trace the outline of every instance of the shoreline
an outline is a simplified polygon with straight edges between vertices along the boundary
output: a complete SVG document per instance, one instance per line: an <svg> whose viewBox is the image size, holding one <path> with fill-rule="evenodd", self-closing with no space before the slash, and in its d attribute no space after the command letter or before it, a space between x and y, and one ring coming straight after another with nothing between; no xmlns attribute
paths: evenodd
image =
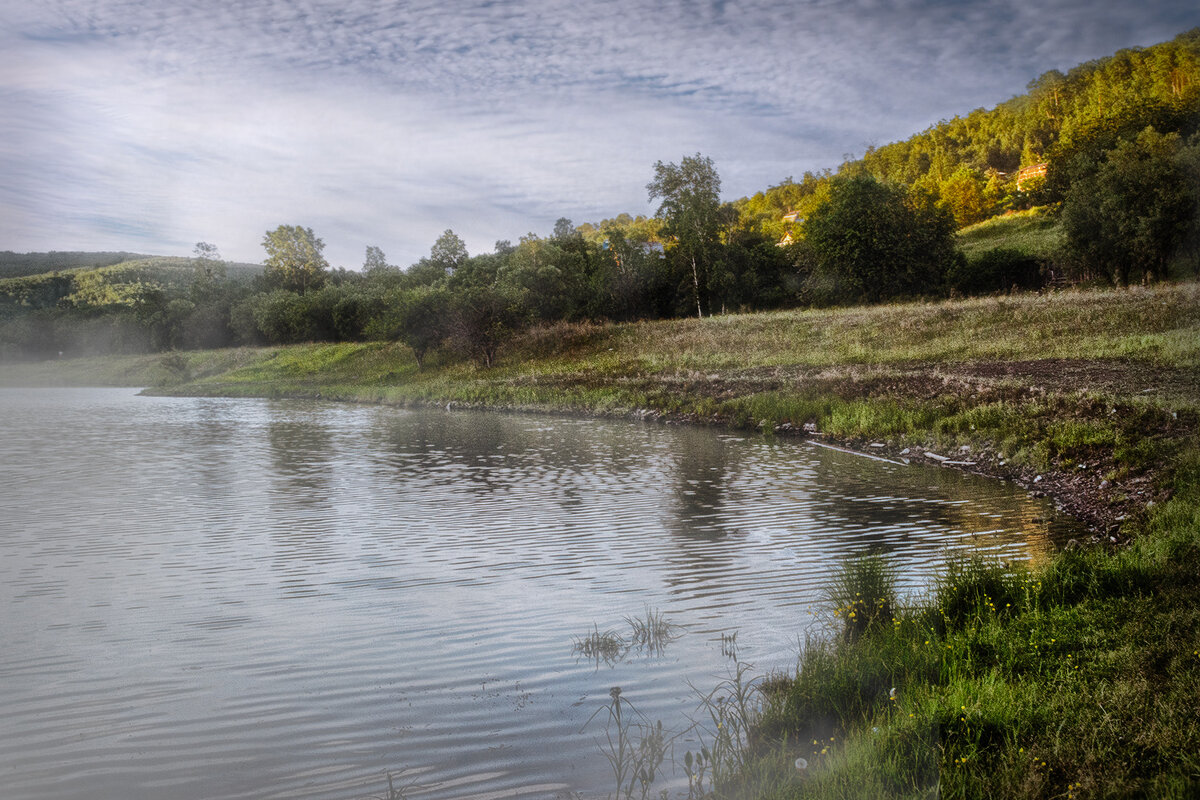
<svg viewBox="0 0 1200 800"><path fill-rule="evenodd" d="M1135 534L1121 533L1124 522L1143 519L1148 509L1170 497L1153 488L1158 479L1157 470L1121 484L1096 476L1097 470L1038 470L1031 467L1010 464L985 442L967 446L969 451L943 455L936 448L857 437L840 437L783 423L765 430L760 426L743 426L726 417L703 418L693 413L667 413L649 409L621 410L567 409L550 405L516 405L476 403L451 399L390 401L376 398L338 395L333 397L321 392L264 392L260 394L142 390L149 396L176 396L311 400L362 405L479 411L493 413L536 414L588 419L609 419L714 428L764 436L784 438L839 450L861 457L874 458L904 465L923 462L928 466L954 470L1015 485L1034 497L1052 500L1057 510L1079 521L1090 535L1086 544L1116 547L1128 545ZM1071 540L1070 547L1086 543Z"/></svg>

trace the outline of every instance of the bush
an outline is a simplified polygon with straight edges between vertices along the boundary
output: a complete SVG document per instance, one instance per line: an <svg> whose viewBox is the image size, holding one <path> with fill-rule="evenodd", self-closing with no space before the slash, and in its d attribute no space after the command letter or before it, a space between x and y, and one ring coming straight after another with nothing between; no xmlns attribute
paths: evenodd
<svg viewBox="0 0 1200 800"><path fill-rule="evenodd" d="M877 302L899 297L941 293L945 273L961 256L955 247L953 219L945 209L915 205L905 190L882 183L866 175L849 178L837 178L831 183L829 199L814 210L805 225L806 239L815 259L816 269L811 280L815 295L836 302L856 301Z"/></svg>
<svg viewBox="0 0 1200 800"><path fill-rule="evenodd" d="M946 282L949 289L964 295L973 295L1007 291L1014 288L1025 290L1039 289L1043 284L1044 265L1041 260L1018 250L1009 248L998 248L986 252L976 258L955 263L947 271Z"/></svg>

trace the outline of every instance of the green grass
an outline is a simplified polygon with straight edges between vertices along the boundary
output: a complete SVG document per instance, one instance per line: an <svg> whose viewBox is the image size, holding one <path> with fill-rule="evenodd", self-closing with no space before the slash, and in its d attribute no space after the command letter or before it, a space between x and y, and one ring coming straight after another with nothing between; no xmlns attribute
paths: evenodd
<svg viewBox="0 0 1200 800"><path fill-rule="evenodd" d="M1059 221L1048 215L1043 207L1020 211L992 218L960 230L957 234L959 245L968 258L973 258L985 252L999 248L1013 249L1032 256L1047 259L1051 258L1064 242L1064 235Z"/></svg>
<svg viewBox="0 0 1200 800"><path fill-rule="evenodd" d="M755 794L771 797L963 797L1034 798L1097 797L1190 797L1200 788L1200 606L1200 540L1194 519L1200 504L1195 485L1154 516L1144 539L1115 554L1094 550L1066 552L1034 571L984 563L956 564L931 597L896 614L891 625L874 626L859 638L835 638L809 645L780 702L762 723L768 745L756 771L770 776ZM803 777L767 766L784 763L783 752L803 755L813 765Z"/></svg>

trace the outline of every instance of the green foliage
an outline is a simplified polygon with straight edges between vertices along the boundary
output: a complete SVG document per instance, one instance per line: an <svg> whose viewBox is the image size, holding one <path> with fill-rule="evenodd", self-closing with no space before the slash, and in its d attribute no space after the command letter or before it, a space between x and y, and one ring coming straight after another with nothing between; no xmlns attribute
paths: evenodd
<svg viewBox="0 0 1200 800"><path fill-rule="evenodd" d="M1177 133L1162 135L1149 127L1132 140L1122 140L1093 164L1085 154L1077 156L1077 177L1064 196L1062 216L1069 249L1084 274L1100 275L1121 286L1141 277L1166 279L1170 262L1185 243L1195 237L1200 224L1200 186L1187 166L1191 157L1180 158L1184 147ZM1200 140L1193 147L1200 149Z"/></svg>
<svg viewBox="0 0 1200 800"><path fill-rule="evenodd" d="M690 157L684 156L679 164L656 162L654 179L646 186L650 200L662 199L656 215L665 221L664 233L672 238L671 259L686 282L690 284L692 303L699 318L711 312L710 294L715 275L719 268L719 241L721 233L730 220L723 214L720 199L720 180L712 160L698 153Z"/></svg>
<svg viewBox="0 0 1200 800"><path fill-rule="evenodd" d="M893 624L893 613L898 609L894 575L883 557L867 555L846 559L833 577L828 590L828 598L834 609L834 615L842 621L845 638L854 640L883 626Z"/></svg>
<svg viewBox="0 0 1200 800"><path fill-rule="evenodd" d="M442 340L452 332L450 317L452 297L444 288L419 286L411 290L395 292L389 296L386 309L371 321L367 332L375 338L398 339L408 345L412 350L419 369L424 367L426 354L439 346Z"/></svg>
<svg viewBox="0 0 1200 800"><path fill-rule="evenodd" d="M961 228L977 223L991 216L992 206L985 193L986 182L983 176L966 166L961 166L941 186L939 192L939 204L952 215L956 228Z"/></svg>
<svg viewBox="0 0 1200 800"><path fill-rule="evenodd" d="M110 266L133 260L144 260L152 257L128 252L79 252L17 253L10 251L0 251L0 280L4 279Z"/></svg>
<svg viewBox="0 0 1200 800"><path fill-rule="evenodd" d="M281 225L265 234L262 243L267 253L264 263L264 277L269 285L283 290L302 294L309 290L320 288L327 278L328 263L323 256L324 242L315 236L312 229L299 226Z"/></svg>
<svg viewBox="0 0 1200 800"><path fill-rule="evenodd" d="M369 275L373 272L390 269L385 254L378 246L366 246L363 268L363 272Z"/></svg>
<svg viewBox="0 0 1200 800"><path fill-rule="evenodd" d="M1047 263L1056 256L1064 241L1059 218L1044 208L1036 207L995 217L960 230L956 235L960 248L969 261L975 260L991 250L1000 249L1016 251Z"/></svg>
<svg viewBox="0 0 1200 800"><path fill-rule="evenodd" d="M908 187L924 186L924 190L940 197L955 175L965 169L991 183L990 198L985 184L985 199L995 210L1030 199L1016 189L1015 174L1020 167L1047 161L1052 165L1047 181L1051 201L1057 201L1070 181L1062 182L1055 176L1055 164L1064 164L1080 149L1096 148L1093 139L1102 138L1100 150L1112 149L1119 138L1130 138L1150 124L1162 131L1178 131L1186 135L1200 105L1200 29L1192 29L1169 41L1146 48L1133 48L1072 68L1066 75L1054 69L1030 82L1028 93L1013 98L989 110L981 109L937 124L907 140L869 149L860 161L842 166L842 172L864 171L880 179Z"/></svg>
<svg viewBox="0 0 1200 800"><path fill-rule="evenodd" d="M946 285L950 290L963 295L971 295L1007 291L1011 289L1030 290L1038 288L1044 284L1043 274L1046 270L1045 264L1039 259L1014 249L996 248L984 251L978 258L960 260L952 265L946 275Z"/></svg>
<svg viewBox="0 0 1200 800"><path fill-rule="evenodd" d="M941 288L945 271L958 257L954 246L952 222L945 212L936 208L913 206L903 190L881 183L866 174L855 177L836 179L831 185L829 200L813 211L805 226L807 244L815 255L816 269L809 283L816 299L829 302L861 301L874 302L896 297L935 293Z"/></svg>
<svg viewBox="0 0 1200 800"><path fill-rule="evenodd" d="M479 361L480 365L491 368L495 363L498 351L525 323L521 299L515 292L503 286L488 287L472 287L454 296L453 300L454 320L454 333L463 348Z"/></svg>
<svg viewBox="0 0 1200 800"><path fill-rule="evenodd" d="M637 226L606 225L602 232L605 237L592 257L594 268L590 279L591 299L586 309L592 316L623 320L665 317L672 313L674 290L661 244L643 229Z"/></svg>
<svg viewBox="0 0 1200 800"><path fill-rule="evenodd" d="M498 282L515 296L519 296L534 318L547 321L572 318L581 309L585 301L586 279L584 257L576 250L567 249L562 239L545 239L531 233L520 238L520 243L508 256L498 275Z"/></svg>

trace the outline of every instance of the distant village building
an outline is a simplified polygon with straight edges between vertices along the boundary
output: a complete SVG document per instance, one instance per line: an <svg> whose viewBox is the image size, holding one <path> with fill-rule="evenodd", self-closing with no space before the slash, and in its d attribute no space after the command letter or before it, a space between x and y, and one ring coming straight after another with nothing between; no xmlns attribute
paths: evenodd
<svg viewBox="0 0 1200 800"><path fill-rule="evenodd" d="M1022 168L1017 173L1016 182L1018 191L1022 191L1027 185L1036 180L1044 179L1047 173L1047 161Z"/></svg>
<svg viewBox="0 0 1200 800"><path fill-rule="evenodd" d="M782 216L782 221L788 224L789 226L784 235L775 245L779 247L785 247L794 243L793 229L791 226L797 223L803 223L804 219L799 216L799 211L790 210Z"/></svg>

